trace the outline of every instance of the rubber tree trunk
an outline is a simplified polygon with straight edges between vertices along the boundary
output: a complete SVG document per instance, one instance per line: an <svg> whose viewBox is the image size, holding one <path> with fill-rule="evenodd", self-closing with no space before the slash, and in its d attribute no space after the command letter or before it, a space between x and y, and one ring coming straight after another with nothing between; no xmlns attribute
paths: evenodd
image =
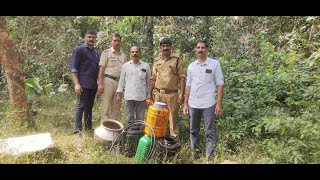
<svg viewBox="0 0 320 180"><path fill-rule="evenodd" d="M154 19L153 21L154 17L152 16L147 16L146 29L146 46L148 50L146 52L147 56L152 64L153 61L153 42L154 26Z"/></svg>
<svg viewBox="0 0 320 180"><path fill-rule="evenodd" d="M13 120L19 120L23 122L29 120L31 117L31 110L26 93L25 94L24 78L25 80L24 74L22 70L18 55L15 51L15 47L12 39L7 29L7 21L5 16L0 16L0 60L2 65L4 69L4 73L6 77L7 81L7 85L10 99L11 108L11 115L16 118Z"/></svg>

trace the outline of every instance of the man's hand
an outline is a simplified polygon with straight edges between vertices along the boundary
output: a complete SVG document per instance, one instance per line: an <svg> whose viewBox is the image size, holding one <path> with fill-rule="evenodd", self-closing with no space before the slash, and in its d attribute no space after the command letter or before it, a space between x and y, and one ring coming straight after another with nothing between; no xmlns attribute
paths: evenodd
<svg viewBox="0 0 320 180"><path fill-rule="evenodd" d="M216 104L215 111L215 115L218 117L222 115L223 113L222 105L220 104Z"/></svg>
<svg viewBox="0 0 320 180"><path fill-rule="evenodd" d="M80 84L75 84L75 87L74 87L76 94L80 96L81 94L81 92L83 92L82 88Z"/></svg>
<svg viewBox="0 0 320 180"><path fill-rule="evenodd" d="M98 94L101 95L103 94L104 90L104 89L103 85L98 85Z"/></svg>
<svg viewBox="0 0 320 180"><path fill-rule="evenodd" d="M186 104L184 104L183 110L183 114L186 115L188 115L189 114L188 109L188 105Z"/></svg>
<svg viewBox="0 0 320 180"><path fill-rule="evenodd" d="M152 95L150 94L148 94L146 98L146 100L149 100L154 101Z"/></svg>
<svg viewBox="0 0 320 180"><path fill-rule="evenodd" d="M184 99L183 93L182 95L181 93L178 97L178 101L177 101L179 104L180 105L183 103Z"/></svg>
<svg viewBox="0 0 320 180"><path fill-rule="evenodd" d="M119 104L121 99L120 94L121 93L117 93L116 98L116 103Z"/></svg>

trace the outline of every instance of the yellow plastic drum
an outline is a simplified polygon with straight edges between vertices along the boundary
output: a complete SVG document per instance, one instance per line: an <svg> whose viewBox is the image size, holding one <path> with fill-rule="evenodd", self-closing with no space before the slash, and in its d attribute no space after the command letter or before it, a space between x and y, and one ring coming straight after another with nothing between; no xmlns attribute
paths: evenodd
<svg viewBox="0 0 320 180"><path fill-rule="evenodd" d="M153 104L152 102L148 102L149 106L147 116L146 123L150 125L152 128L154 132L155 137L164 137L166 134L166 130L168 125L169 115L169 111L166 104L161 102L156 102ZM144 130L145 132L145 134L151 136L151 132L147 125Z"/></svg>

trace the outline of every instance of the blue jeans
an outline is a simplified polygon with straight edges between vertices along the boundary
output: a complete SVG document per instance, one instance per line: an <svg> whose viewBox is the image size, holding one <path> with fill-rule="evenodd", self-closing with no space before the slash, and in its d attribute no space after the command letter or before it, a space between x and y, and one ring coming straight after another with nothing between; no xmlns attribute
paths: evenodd
<svg viewBox="0 0 320 180"><path fill-rule="evenodd" d="M77 101L75 113L75 121L74 132L77 132L82 130L82 117L84 113L84 117L85 129L87 130L92 129L92 110L94 103L94 102L96 95L97 89L90 89L82 88L83 91L80 96L77 96Z"/></svg>
<svg viewBox="0 0 320 180"><path fill-rule="evenodd" d="M200 143L199 135L201 119L202 117L204 118L205 128L206 148L206 158L209 159L216 145L216 135L215 120L215 116L214 112L215 108L215 105L211 106L212 107L202 109L194 108L193 108L189 106L190 122L190 132L191 148L195 154L195 156L200 156L195 151L197 148L199 151L199 141Z"/></svg>

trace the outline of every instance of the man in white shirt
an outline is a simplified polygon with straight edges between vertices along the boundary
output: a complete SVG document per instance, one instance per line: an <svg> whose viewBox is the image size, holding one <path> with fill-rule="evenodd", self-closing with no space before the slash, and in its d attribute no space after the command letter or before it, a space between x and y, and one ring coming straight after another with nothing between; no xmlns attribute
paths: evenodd
<svg viewBox="0 0 320 180"><path fill-rule="evenodd" d="M208 45L204 40L199 40L195 49L198 59L193 62L188 66L187 75L185 98L183 110L184 115L189 114L190 122L190 132L191 148L193 151L193 155L196 159L200 158L199 151L199 141L200 143L199 134L200 128L201 118L204 117L205 128L206 146L206 160L209 161L214 150L216 143L216 139L215 118L223 113L222 107L223 89L224 82L221 67L219 61L208 57ZM217 88L217 101L215 100L216 92L215 92Z"/></svg>
<svg viewBox="0 0 320 180"><path fill-rule="evenodd" d="M144 120L146 103L146 99L148 91L150 80L151 73L149 64L140 60L141 56L140 52L140 48L137 46L132 46L130 49L130 53L131 61L127 62L122 67L120 78L117 90L116 103L120 103L121 98L121 94L124 90L125 107L126 119L126 124L127 126L135 122L135 120Z"/></svg>

